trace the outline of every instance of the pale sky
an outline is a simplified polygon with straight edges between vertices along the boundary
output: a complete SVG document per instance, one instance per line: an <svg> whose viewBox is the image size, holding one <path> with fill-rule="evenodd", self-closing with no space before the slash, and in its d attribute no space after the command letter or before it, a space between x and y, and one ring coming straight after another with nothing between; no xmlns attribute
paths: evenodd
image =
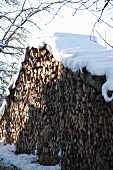
<svg viewBox="0 0 113 170"><path fill-rule="evenodd" d="M41 19L39 25L41 25L43 29L43 33L44 35L51 34L55 32L65 32L79 34L86 34L91 35L91 32L94 24L97 18L92 14L88 11L87 10L77 11L77 12L73 17L72 14L74 11L75 10L70 8L64 7L63 8L53 20L53 21L48 24L45 25L45 23L48 23L52 17L50 14L44 13L40 16ZM112 38L113 40L113 35L112 31L113 29L108 28L105 24L99 23L101 24L97 24L98 32L99 30L105 39L106 36L108 40L112 45L113 43ZM113 17L113 11L111 10L106 11L108 12L104 12L104 17L108 18L107 19L108 21L109 17ZM41 37L41 34L37 32L36 28L33 28L33 33L32 37L35 41L36 37ZM102 41L96 33L94 35L98 38L98 42L103 45L106 46L105 42ZM103 1L104 0L99 0L101 6ZM96 15L98 15L97 13Z"/></svg>
<svg viewBox="0 0 113 170"><path fill-rule="evenodd" d="M75 16L72 16L72 14L73 10L69 8L65 8L65 6L60 12L58 16L55 17L52 21L53 22L48 23L50 20L50 15L47 16L47 13L42 16L41 15L41 20L40 25L43 25L43 31L42 35L49 35L55 32L63 32L79 34L86 34L90 35L93 25L93 18L91 14L87 11L82 11L81 13L79 10ZM35 28L33 28L33 33L32 37L36 42L36 36L41 36L41 34L37 32L37 29ZM47 18L47 20L45 23L45 18ZM47 23L46 25L44 24ZM32 40L31 41L32 43Z"/></svg>
<svg viewBox="0 0 113 170"><path fill-rule="evenodd" d="M92 25L92 16L88 14L90 13L87 11L81 11L83 12L78 11L75 16L72 16L72 10L68 8L62 8L64 9L60 12L60 16L61 14L62 16L63 17L57 16L55 18L50 24L46 25L45 30L50 31L54 31L69 32L79 34L89 34L90 31L91 33Z"/></svg>
<svg viewBox="0 0 113 170"><path fill-rule="evenodd" d="M59 15L55 17L52 21L53 22L48 23L51 20L51 15L47 14L48 13L42 15L41 18L41 23L39 23L43 25L43 31L44 34L49 33L47 34L54 32L67 32L79 34L90 34L91 32L91 31L93 24L93 18L91 14L87 11L81 11L83 12L78 11L75 16L72 16L72 14L73 10L69 8L64 7L59 13ZM45 18L47 18L47 22L45 20ZM47 23L46 25L44 26L45 23Z"/></svg>

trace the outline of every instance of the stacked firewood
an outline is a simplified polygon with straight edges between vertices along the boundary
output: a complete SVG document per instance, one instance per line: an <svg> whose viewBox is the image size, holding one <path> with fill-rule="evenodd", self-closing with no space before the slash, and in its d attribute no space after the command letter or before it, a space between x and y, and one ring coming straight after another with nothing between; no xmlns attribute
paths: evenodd
<svg viewBox="0 0 113 170"><path fill-rule="evenodd" d="M60 83L59 79L61 75L60 69L62 69L63 65L54 59L51 53L47 50L45 46L41 49L31 48L27 48L25 57L25 61L22 64L22 68L20 71L19 76L16 82L16 87L10 90L10 95L6 97L7 107L0 122L1 126L1 136L5 138L6 143L16 143L16 153L31 153L35 154L37 149L38 144L38 154L40 163L48 165L53 164L57 164L59 161L58 153L60 148L59 130L60 117L57 115L59 114L60 102L58 102L60 93L59 91Z"/></svg>
<svg viewBox="0 0 113 170"><path fill-rule="evenodd" d="M45 45L44 47L39 49L35 48L27 48L24 62L22 64L22 68L17 79L15 88L10 89L10 95L6 97L7 105L4 113L0 122L0 138L4 137L6 143L15 143L16 147L16 153L29 153L38 154L40 164L45 165L54 165L60 162L62 170L76 170L74 169L83 170L98 170L105 169L112 170L113 168L113 127L112 119L113 107L113 103L106 103L102 97L99 84L102 84L103 80L95 78L96 88L91 86L91 76L86 70L83 76L79 71L75 73L65 67L55 59ZM59 151L61 151L61 157L59 157Z"/></svg>
<svg viewBox="0 0 113 170"><path fill-rule="evenodd" d="M70 99L67 103L65 99L65 106L68 105L65 109L65 125L64 129L65 131L63 135L64 135L64 140L62 140L62 169L68 170L75 169L95 170L100 169L98 170L105 169L113 169L112 146L113 131L112 129L113 125L112 121L113 105L112 103L106 103L103 98L101 94L102 93L97 91L99 90L93 88L88 85L84 84L83 80L80 78L82 74L77 74L76 80L75 83L73 82L74 86L69 82L68 78L66 84L65 82L64 91L69 94L68 99ZM70 87L70 89L67 90L67 87ZM72 76L71 80L73 80L74 80Z"/></svg>

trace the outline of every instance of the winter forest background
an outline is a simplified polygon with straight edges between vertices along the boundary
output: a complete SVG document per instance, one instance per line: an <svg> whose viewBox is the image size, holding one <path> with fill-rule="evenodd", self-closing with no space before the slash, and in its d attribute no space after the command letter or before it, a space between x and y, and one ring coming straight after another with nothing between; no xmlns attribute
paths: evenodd
<svg viewBox="0 0 113 170"><path fill-rule="evenodd" d="M0 106L1 106L5 95L6 89L13 74L17 72L18 65L18 61L21 56L24 55L25 48L30 44L37 44L38 37L45 36L55 31L68 32L83 34L89 34L92 41L97 41L92 37L96 36L101 44L107 48L112 48L113 46L113 1L111 0L58 0L37 0L39 1L33 0L1 0L0 3Z"/></svg>

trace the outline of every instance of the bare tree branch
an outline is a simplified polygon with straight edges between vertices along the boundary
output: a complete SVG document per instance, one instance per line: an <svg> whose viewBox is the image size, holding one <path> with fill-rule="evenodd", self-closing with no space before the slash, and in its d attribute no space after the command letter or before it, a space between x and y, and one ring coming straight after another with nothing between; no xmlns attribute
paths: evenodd
<svg viewBox="0 0 113 170"><path fill-rule="evenodd" d="M97 29L96 27L97 25L102 23L106 25L108 27L112 29L113 29L113 18L111 18L111 23L110 21L110 17L109 20L105 19L105 12L111 10L112 10L112 14L113 12L113 0L107 0L103 1L97 0L80 0L82 1L76 0L78 1L74 0L70 0L66 5L68 7L72 8L74 12L71 14L74 16L78 10L79 11L87 10L94 15L97 19L94 24L92 30L91 35L95 35L93 34L96 33L98 34L103 41L105 41L106 41L107 46L108 44L111 48L113 46L108 42L107 41L107 40L104 40L103 36L98 32L99 33L97 33Z"/></svg>
<svg viewBox="0 0 113 170"><path fill-rule="evenodd" d="M64 4L65 0L51 0L53 1L48 0L36 1L38 2L34 5L32 4L32 0L26 0L19 2L21 1L15 0L2 0L2 2L0 2L0 36L1 34L0 41L0 51L1 55L0 60L0 89L4 90L2 97L4 96L5 89L10 79L12 74L16 71L17 67L17 59L23 54L25 47L25 42L29 34L30 37L30 32L28 28L27 24L31 24L37 28L37 29L41 29L41 26L36 23L39 23L35 21L33 17L36 16L40 16L40 13L45 12L50 13L54 10L58 11L61 9L60 5ZM56 9L52 8L55 6L55 8L57 4L58 5ZM1 58L2 59L4 60L2 62ZM57 14L58 13L54 14L57 15Z"/></svg>
<svg viewBox="0 0 113 170"><path fill-rule="evenodd" d="M95 28L95 31L99 36L106 44L112 48L113 48L113 46L109 43L107 42L105 38L103 38L103 37Z"/></svg>

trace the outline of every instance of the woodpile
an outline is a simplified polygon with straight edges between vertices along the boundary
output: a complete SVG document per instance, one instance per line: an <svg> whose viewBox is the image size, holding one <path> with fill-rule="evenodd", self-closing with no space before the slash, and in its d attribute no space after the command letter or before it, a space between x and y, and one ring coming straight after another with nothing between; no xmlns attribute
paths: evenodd
<svg viewBox="0 0 113 170"><path fill-rule="evenodd" d="M39 163L43 165L54 165L60 162L62 170L112 170L113 168L113 103L106 103L101 94L100 88L106 77L93 77L85 70L83 75L79 72L73 73L54 58L45 45L44 47L40 49L27 47L26 51L25 60L22 64L22 68L17 79L15 88L10 89L10 95L6 97L7 105L4 113L0 122L0 137L4 139L6 143L15 143L16 147L16 153L29 153L38 154ZM58 154L61 149L61 158Z"/></svg>

